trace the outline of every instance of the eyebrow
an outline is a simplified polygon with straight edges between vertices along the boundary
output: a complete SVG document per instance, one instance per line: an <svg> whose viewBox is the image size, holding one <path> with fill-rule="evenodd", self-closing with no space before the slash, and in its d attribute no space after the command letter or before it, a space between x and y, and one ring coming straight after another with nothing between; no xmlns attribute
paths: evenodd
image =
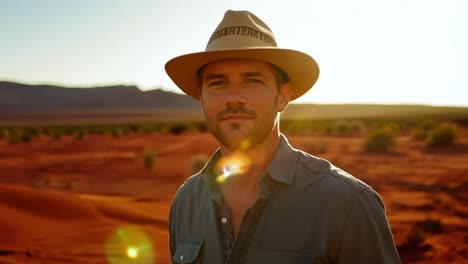
<svg viewBox="0 0 468 264"><path fill-rule="evenodd" d="M246 77L264 77L264 75L260 72L244 72L246 73L241 73L241 76Z"/></svg>
<svg viewBox="0 0 468 264"><path fill-rule="evenodd" d="M214 79L222 79L226 76L224 74L220 74L210 73L206 75L204 79L204 81L206 81Z"/></svg>

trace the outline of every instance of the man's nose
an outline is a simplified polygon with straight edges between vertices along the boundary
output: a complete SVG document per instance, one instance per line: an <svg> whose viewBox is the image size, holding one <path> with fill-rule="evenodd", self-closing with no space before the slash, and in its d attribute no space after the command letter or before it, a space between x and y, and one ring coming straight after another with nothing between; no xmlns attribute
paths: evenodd
<svg viewBox="0 0 468 264"><path fill-rule="evenodd" d="M236 82L232 82L227 90L226 99L226 104L229 105L237 105L242 104L242 105L246 103L246 98L244 92L243 94L243 89L246 89L241 86L244 84Z"/></svg>

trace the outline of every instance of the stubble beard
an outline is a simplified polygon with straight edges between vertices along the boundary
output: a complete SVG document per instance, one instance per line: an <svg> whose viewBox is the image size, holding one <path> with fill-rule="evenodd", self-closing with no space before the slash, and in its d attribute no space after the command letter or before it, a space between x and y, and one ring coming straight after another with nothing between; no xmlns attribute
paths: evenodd
<svg viewBox="0 0 468 264"><path fill-rule="evenodd" d="M211 134L216 138L219 143L231 151L247 150L249 148L253 148L263 143L268 137L272 131L275 127L277 121L277 117L272 120L263 120L266 122L258 123L259 120L256 115L252 120L253 126L244 130L242 126L247 126L250 124L239 124L237 123L227 124L228 127L223 128L226 130L234 130L237 134L234 138L227 135L230 132L223 132L222 124L220 123L218 118L214 117L208 117L205 112L205 118L207 125L207 127Z"/></svg>

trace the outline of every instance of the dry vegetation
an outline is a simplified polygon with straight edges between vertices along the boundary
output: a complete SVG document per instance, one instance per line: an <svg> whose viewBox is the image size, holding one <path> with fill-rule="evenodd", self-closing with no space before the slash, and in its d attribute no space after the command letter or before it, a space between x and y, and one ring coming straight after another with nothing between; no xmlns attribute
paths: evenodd
<svg viewBox="0 0 468 264"><path fill-rule="evenodd" d="M106 254L118 259L126 259L125 252L119 251L123 243L111 239L119 227L131 225L149 237L155 263L169 263L167 248L167 212L174 193L187 176L200 170L217 145L201 122L167 122L123 125L4 127L0 129L0 263L107 263ZM325 158L368 183L380 193L385 202L390 223L403 263L464 263L468 258L468 130L463 120L434 119L341 119L343 120L284 121L281 125L291 144L312 154Z"/></svg>

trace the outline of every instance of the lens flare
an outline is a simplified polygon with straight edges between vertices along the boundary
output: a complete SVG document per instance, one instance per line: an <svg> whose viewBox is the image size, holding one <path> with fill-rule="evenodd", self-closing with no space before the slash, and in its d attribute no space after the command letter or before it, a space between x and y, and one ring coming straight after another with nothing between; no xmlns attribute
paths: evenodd
<svg viewBox="0 0 468 264"><path fill-rule="evenodd" d="M130 258L134 259L138 258L138 252L137 248L130 246L129 246L127 250L127 256Z"/></svg>
<svg viewBox="0 0 468 264"><path fill-rule="evenodd" d="M136 227L130 226L123 226L116 229L108 238L105 247L107 259L110 264L125 264L129 263L142 264L147 264L154 263L154 255L152 242L145 233Z"/></svg>
<svg viewBox="0 0 468 264"><path fill-rule="evenodd" d="M220 174L216 179L217 182L222 183L230 177L246 172L248 168L251 163L250 159L244 154L240 153L236 153L222 158L218 161L217 166L217 170Z"/></svg>

